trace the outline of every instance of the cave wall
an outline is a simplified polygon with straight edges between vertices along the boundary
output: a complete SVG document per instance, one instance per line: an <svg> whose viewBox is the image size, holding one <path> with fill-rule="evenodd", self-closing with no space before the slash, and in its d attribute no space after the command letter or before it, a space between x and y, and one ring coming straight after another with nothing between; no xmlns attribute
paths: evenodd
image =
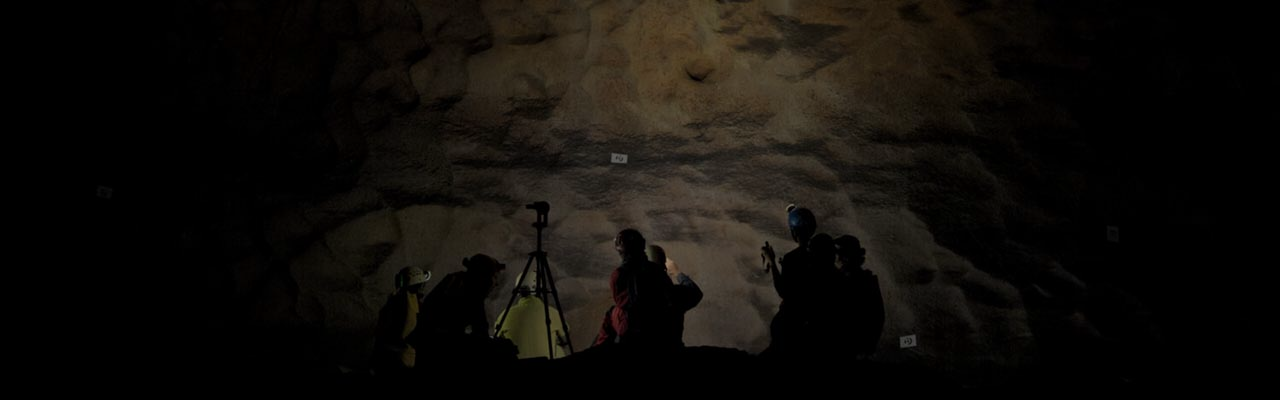
<svg viewBox="0 0 1280 400"><path fill-rule="evenodd" d="M371 330L397 270L411 264L443 275L460 269L462 257L486 252L509 265L503 288L490 298L490 316L500 311L533 243L531 200L552 203L545 241L576 347L588 345L609 302L607 278L618 262L610 241L618 230L634 226L659 245L705 290L705 300L686 316L685 343L760 351L769 343L767 326L779 302L756 254L763 240L789 250L783 207L792 202L815 210L821 232L859 236L884 291L887 319L876 361L925 366L965 382L999 382L1024 369L1089 348L1092 362L1150 354L1163 337L1147 305L1100 268L1119 254L1102 229L1132 217L1135 200L1167 194L1170 183L1142 178L1113 164L1134 141L1115 146L1101 127L1121 90L1105 86L1123 77L1143 76L1149 87L1178 89L1181 77L1232 70L1232 62L1162 60L1193 52L1164 39L1139 57L1102 43L1164 37L1125 29L1136 21L1159 28L1160 18L1105 2L927 1L446 1L428 0L308 1L188 1L167 9L161 44L165 72L159 74L172 121L192 121L170 155L189 180L173 196L185 206L168 208L177 265L207 278L204 327L232 338L227 346L259 349L312 363L361 367L372 345ZM1164 210L1212 223L1187 199ZM898 336L917 334L920 347L898 350ZM626 153L627 164L610 164L609 153Z"/></svg>

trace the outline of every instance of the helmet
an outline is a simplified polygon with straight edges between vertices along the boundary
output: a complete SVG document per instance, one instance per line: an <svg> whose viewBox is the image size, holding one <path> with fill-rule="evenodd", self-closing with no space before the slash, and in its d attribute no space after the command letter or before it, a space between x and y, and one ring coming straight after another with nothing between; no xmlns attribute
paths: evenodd
<svg viewBox="0 0 1280 400"><path fill-rule="evenodd" d="M427 282L431 277L430 272L425 272L421 269L417 267L405 267L396 274L395 279L395 288L400 289Z"/></svg>
<svg viewBox="0 0 1280 400"><path fill-rule="evenodd" d="M471 257L463 259L463 264L469 272L486 273L496 273L505 270L506 266L495 259L485 254L477 253Z"/></svg>
<svg viewBox="0 0 1280 400"><path fill-rule="evenodd" d="M638 252L643 253L645 245L645 240L639 231L632 229L623 229L615 238L615 249L621 254L633 254Z"/></svg>
<svg viewBox="0 0 1280 400"><path fill-rule="evenodd" d="M849 235L844 235L835 239L834 243L837 253L842 256L848 258L864 256L866 252L861 246L859 241L855 236Z"/></svg>
<svg viewBox="0 0 1280 400"><path fill-rule="evenodd" d="M808 240L816 231L817 225L815 216L809 209L797 207L793 204L787 207L788 213L788 224L791 232L792 238L798 242L802 240Z"/></svg>

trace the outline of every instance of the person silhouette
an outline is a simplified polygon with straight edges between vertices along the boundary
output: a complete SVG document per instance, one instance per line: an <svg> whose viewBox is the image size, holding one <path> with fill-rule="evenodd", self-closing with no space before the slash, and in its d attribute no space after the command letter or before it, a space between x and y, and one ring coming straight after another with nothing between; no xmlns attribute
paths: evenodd
<svg viewBox="0 0 1280 400"><path fill-rule="evenodd" d="M864 358L874 353L881 337L885 318L883 299L878 279L874 273L864 268L866 251L857 238L851 235L844 235L835 239L835 248L838 262L845 286L844 303L849 317L839 331L851 334L850 350L857 356Z"/></svg>
<svg viewBox="0 0 1280 400"><path fill-rule="evenodd" d="M430 279L430 273L416 267L405 267L395 275L395 289L379 312L379 317L375 327L375 345L370 365L375 374L390 375L415 366L417 356L416 349L405 340L417 329L420 304L425 294L425 285Z"/></svg>
<svg viewBox="0 0 1280 400"><path fill-rule="evenodd" d="M635 229L624 229L615 238L615 248L623 262L612 272L610 286L615 305L608 311L595 345L614 343L650 348L674 348L682 345L677 317L682 317L683 312L693 307L700 298L684 294L688 289L676 289L664 267L647 259L644 237Z"/></svg>

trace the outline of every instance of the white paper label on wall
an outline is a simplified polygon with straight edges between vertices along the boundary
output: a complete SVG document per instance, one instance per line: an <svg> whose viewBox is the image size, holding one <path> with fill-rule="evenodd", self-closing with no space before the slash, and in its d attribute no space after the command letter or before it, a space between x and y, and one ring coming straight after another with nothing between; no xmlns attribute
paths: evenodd
<svg viewBox="0 0 1280 400"><path fill-rule="evenodd" d="M900 339L900 348L907 348L916 347L917 345L916 335L912 334L913 335L901 336Z"/></svg>
<svg viewBox="0 0 1280 400"><path fill-rule="evenodd" d="M626 154L611 153L611 162L617 164L626 164L628 157Z"/></svg>

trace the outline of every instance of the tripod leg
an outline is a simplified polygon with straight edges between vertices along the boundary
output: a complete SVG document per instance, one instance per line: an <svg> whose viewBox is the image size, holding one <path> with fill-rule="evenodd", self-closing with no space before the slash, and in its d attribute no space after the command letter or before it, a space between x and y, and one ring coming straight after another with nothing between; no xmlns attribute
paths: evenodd
<svg viewBox="0 0 1280 400"><path fill-rule="evenodd" d="M560 302L554 279L549 268L548 268L545 274L545 276L549 289L550 294L553 296L557 310L561 313L561 321L562 329L566 338L566 343L568 346L569 354L573 354L574 352L569 329L567 322L564 317L564 310ZM539 262L543 265L548 265L544 254ZM544 304L548 303L544 299Z"/></svg>
<svg viewBox="0 0 1280 400"><path fill-rule="evenodd" d="M548 346L548 359L555 359L555 347L551 328L550 307L546 297L547 278L550 272L545 260L545 256L540 254L538 261L538 286L539 292L544 308L544 321ZM563 321L563 314L561 318Z"/></svg>
<svg viewBox="0 0 1280 400"><path fill-rule="evenodd" d="M509 314L510 310L520 292L519 283L521 282L517 282L516 288L514 288L508 303L499 319L494 327L493 336L497 337L505 321ZM535 259L535 255L531 254L521 274L517 276L516 280L520 280L521 277L526 276Z"/></svg>

